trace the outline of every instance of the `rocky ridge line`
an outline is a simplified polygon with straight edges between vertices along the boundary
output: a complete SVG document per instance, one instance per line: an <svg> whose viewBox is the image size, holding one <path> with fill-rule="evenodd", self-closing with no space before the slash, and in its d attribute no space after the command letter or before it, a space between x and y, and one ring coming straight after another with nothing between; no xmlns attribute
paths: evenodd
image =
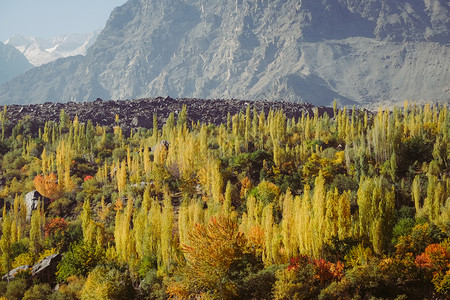
<svg viewBox="0 0 450 300"><path fill-rule="evenodd" d="M312 115L316 106L321 116L325 111L332 117L333 109L328 107L318 106L306 103L254 101L230 99L226 100L222 99L209 100L190 98L181 98L175 99L168 97L159 97L129 100L111 100L105 101L98 99L93 102L75 103L77 102L59 103L48 102L41 104L15 105L7 106L8 132L20 121L27 116L32 124L31 128L35 131L47 121L59 122L60 113L62 109L72 119L77 116L80 123L86 123L89 119L95 125L111 127L116 125L115 118L117 113L120 119L119 123L126 135L131 129L144 128L151 128L153 124L153 114L157 113L159 126L164 124L170 113L174 112L176 117L181 111L184 105L186 105L189 124L197 121L218 125L226 122L228 113L232 115L245 111L249 104L252 110L254 106L259 113L263 110L266 114L271 110L283 110L287 118L299 118L304 113Z"/></svg>

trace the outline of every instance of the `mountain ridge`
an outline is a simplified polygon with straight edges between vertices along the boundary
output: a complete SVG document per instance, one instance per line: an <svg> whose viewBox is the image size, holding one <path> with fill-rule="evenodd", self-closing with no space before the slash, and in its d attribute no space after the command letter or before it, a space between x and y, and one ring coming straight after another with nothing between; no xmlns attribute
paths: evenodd
<svg viewBox="0 0 450 300"><path fill-rule="evenodd" d="M405 100L449 101L450 63L449 3L439 0L427 1L345 0L302 1L260 0L256 1L238 0L231 2L192 0L150 1L130 0L114 10L104 29L84 58L67 58L41 67L0 87L0 104L52 101L91 101L97 98L113 99L142 98L161 95L196 98L236 98L258 100L283 100L328 105L335 99L346 105L370 106L374 103L401 103Z"/></svg>
<svg viewBox="0 0 450 300"><path fill-rule="evenodd" d="M42 38L31 36L21 36L17 35L8 39L5 43L15 47L17 49L27 58L29 62L35 66L40 66L60 58L79 55L85 55L87 50L95 41L98 35L99 31L95 31L87 34L71 34L59 36L51 38Z"/></svg>
<svg viewBox="0 0 450 300"><path fill-rule="evenodd" d="M22 53L10 45L6 45L0 42L0 84L8 81L29 69L33 67L22 54Z"/></svg>

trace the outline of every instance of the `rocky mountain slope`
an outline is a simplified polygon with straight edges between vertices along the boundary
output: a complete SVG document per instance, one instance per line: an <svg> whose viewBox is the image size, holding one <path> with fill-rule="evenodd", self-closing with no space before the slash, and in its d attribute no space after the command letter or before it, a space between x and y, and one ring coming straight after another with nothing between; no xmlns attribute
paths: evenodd
<svg viewBox="0 0 450 300"><path fill-rule="evenodd" d="M12 46L6 45L0 42L0 84L8 81L22 73L31 68L32 66L22 54Z"/></svg>
<svg viewBox="0 0 450 300"><path fill-rule="evenodd" d="M113 11L104 29L85 57L75 57L59 60L32 70L0 87L0 103L36 103L46 101L90 101L98 97L106 99L122 99L161 96L207 98L223 98L283 100L328 105L335 99L344 104L371 105L401 103L405 100L450 101L450 6L447 0L240 0L230 1L180 0L130 0Z"/></svg>
<svg viewBox="0 0 450 300"><path fill-rule="evenodd" d="M59 58L80 55L85 55L88 47L90 47L95 41L100 31L87 34L72 34L50 38L41 38L29 36L14 36L8 39L5 43L13 46L21 52L27 58L29 62L35 66L39 66L55 60Z"/></svg>

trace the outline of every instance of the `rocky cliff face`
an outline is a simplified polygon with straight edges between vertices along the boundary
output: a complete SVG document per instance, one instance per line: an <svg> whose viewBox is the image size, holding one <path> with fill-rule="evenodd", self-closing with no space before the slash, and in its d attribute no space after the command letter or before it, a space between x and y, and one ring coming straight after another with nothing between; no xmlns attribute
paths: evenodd
<svg viewBox="0 0 450 300"><path fill-rule="evenodd" d="M176 97L261 99L306 102L328 106L335 98L347 105L355 104L368 105L382 101L401 102L405 100L449 101L450 95L450 8L447 0L259 0L210 1L200 0L130 0L122 6L115 9L96 42L88 51L86 56L63 59L30 71L19 78L0 87L0 103L18 103L52 101L89 101L99 97L106 99L121 99L165 95Z"/></svg>
<svg viewBox="0 0 450 300"><path fill-rule="evenodd" d="M8 81L22 73L31 68L32 66L22 54L12 46L6 45L0 42L0 84Z"/></svg>

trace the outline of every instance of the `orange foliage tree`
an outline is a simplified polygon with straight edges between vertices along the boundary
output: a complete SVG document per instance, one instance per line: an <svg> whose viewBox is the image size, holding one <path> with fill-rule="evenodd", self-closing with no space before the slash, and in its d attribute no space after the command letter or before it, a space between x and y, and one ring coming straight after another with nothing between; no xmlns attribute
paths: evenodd
<svg viewBox="0 0 450 300"><path fill-rule="evenodd" d="M50 199L56 199L60 197L61 195L61 191L59 185L58 187L57 176L53 173L48 174L50 175L45 175L43 176L39 174L34 179L34 185L37 191L42 195Z"/></svg>
<svg viewBox="0 0 450 300"><path fill-rule="evenodd" d="M431 273L433 283L437 292L448 295L450 291L450 255L449 246L446 242L442 244L431 244L427 246L424 252L416 257L415 262L416 266L430 274Z"/></svg>
<svg viewBox="0 0 450 300"><path fill-rule="evenodd" d="M178 270L183 280L170 283L167 291L172 297L183 299L189 299L193 297L216 296L227 298L235 297L236 286L230 277L230 269L235 262L241 258L245 250L246 240L243 234L239 232L237 224L232 220L225 217L211 218L207 226L197 224L190 234L191 246L182 246L186 261L183 267Z"/></svg>

